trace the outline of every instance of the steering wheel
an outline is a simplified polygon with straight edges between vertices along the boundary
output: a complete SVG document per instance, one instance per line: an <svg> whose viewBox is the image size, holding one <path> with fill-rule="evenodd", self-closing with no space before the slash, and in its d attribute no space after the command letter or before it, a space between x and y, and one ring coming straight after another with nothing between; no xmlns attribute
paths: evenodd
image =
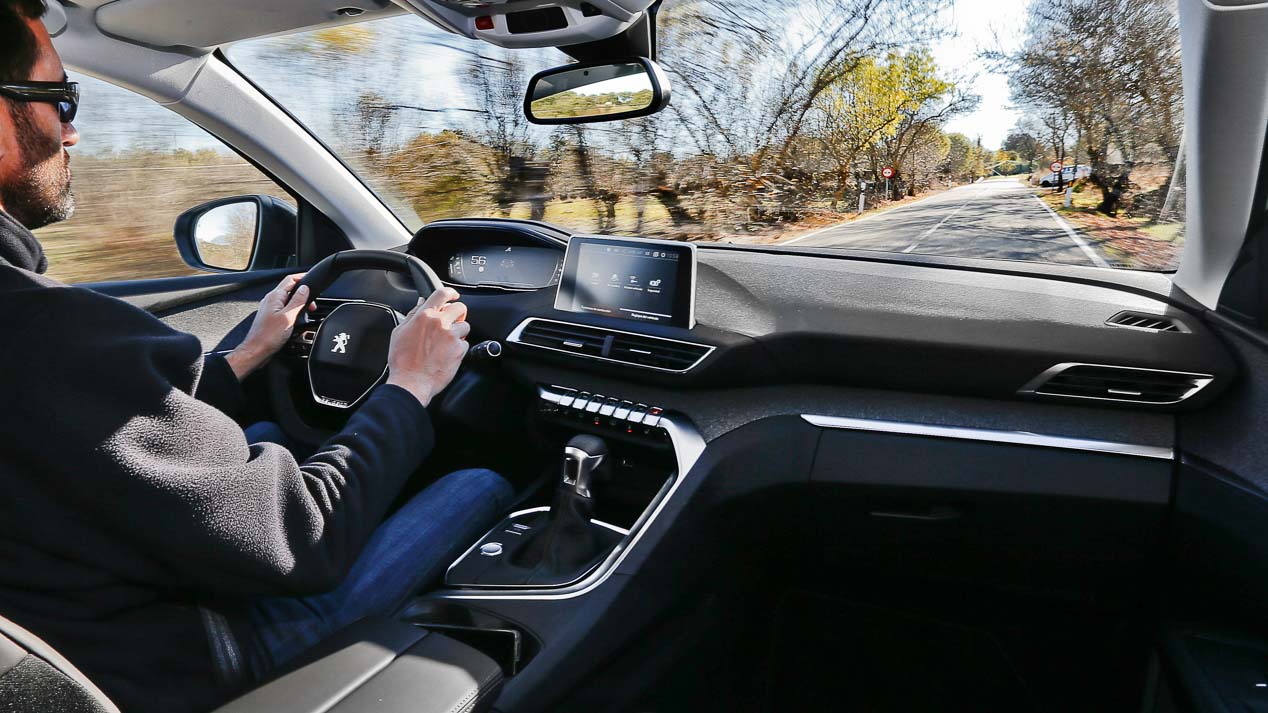
<svg viewBox="0 0 1268 713"><path fill-rule="evenodd" d="M370 302L345 302L323 319L315 335L307 363L308 377L313 401L329 407L347 410L358 404L387 374L387 362L391 333L404 317L389 305ZM297 287L307 285L310 290L310 300L316 300L343 272L372 269L401 273L409 277L420 298L426 299L441 283L439 278L422 260L404 253L384 250L349 250L332 254L310 269Z"/></svg>

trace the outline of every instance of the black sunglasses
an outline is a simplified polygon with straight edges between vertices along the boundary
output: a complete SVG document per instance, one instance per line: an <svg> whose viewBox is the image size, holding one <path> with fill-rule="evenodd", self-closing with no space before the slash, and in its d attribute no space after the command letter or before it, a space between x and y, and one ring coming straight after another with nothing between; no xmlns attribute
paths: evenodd
<svg viewBox="0 0 1268 713"><path fill-rule="evenodd" d="M69 81L57 82L29 81L31 82L0 82L0 94L18 101L29 102L44 102L56 104L61 122L68 123L73 121L77 112L80 96L78 83Z"/></svg>

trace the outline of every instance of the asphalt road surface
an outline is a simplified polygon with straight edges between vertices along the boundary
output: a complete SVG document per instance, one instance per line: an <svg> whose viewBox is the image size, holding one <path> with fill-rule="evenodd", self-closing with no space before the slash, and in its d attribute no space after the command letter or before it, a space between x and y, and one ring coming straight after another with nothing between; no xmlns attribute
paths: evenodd
<svg viewBox="0 0 1268 713"><path fill-rule="evenodd" d="M801 246L830 247L932 255L1033 261L1107 267L1106 261L1063 220L1034 195L1034 191L1015 179L996 178L961 187L881 213L813 232L782 243Z"/></svg>

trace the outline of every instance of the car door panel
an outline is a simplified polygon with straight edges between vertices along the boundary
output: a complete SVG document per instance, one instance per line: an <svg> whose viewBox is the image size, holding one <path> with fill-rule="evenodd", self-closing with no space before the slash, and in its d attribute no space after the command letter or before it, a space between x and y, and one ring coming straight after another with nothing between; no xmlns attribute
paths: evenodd
<svg viewBox="0 0 1268 713"><path fill-rule="evenodd" d="M1166 618L1159 640L1158 711L1166 702L1183 712L1268 711L1268 621L1263 604L1268 598L1268 441L1264 437L1268 416L1268 344L1262 331L1216 314L1211 321L1240 365L1240 379L1206 410L1180 416L1178 437L1179 459L1174 497L1173 568L1169 573Z"/></svg>

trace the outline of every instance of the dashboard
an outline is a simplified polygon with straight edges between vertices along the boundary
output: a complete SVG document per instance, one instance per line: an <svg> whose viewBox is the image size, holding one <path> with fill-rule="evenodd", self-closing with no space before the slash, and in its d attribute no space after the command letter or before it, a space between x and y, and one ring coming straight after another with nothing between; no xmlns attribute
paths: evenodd
<svg viewBox="0 0 1268 713"><path fill-rule="evenodd" d="M565 369L564 373L676 388L701 389L803 384L834 385L1152 411L1199 407L1218 395L1237 368L1195 308L1169 294L1170 282L1161 276L945 258L877 255L839 250L742 248L572 234L543 222L498 219L437 220L419 231L406 249L459 289L472 314L473 339L502 341L510 369ZM1149 315L1175 326L1163 334L1121 325L1121 316Z"/></svg>

